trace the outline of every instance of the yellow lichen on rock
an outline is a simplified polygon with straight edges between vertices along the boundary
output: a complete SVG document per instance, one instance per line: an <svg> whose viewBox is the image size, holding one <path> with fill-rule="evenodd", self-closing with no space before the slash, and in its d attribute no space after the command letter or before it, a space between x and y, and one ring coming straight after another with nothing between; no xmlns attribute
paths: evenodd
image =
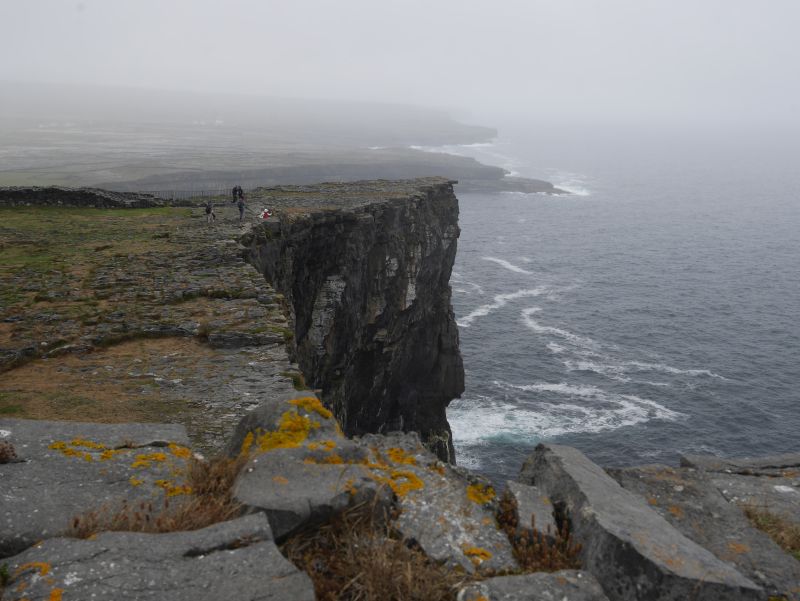
<svg viewBox="0 0 800 601"><path fill-rule="evenodd" d="M416 465L417 462L415 457L407 453L404 449L396 447L388 448L387 454L389 458L392 462L397 463L411 465Z"/></svg>
<svg viewBox="0 0 800 601"><path fill-rule="evenodd" d="M424 482L415 474L408 470L387 470L387 476L373 475L373 479L382 484L388 485L398 497L405 497L409 492L424 488ZM377 466L370 466L374 468L385 469Z"/></svg>
<svg viewBox="0 0 800 601"><path fill-rule="evenodd" d="M167 460L167 454L160 452L155 452L153 453L136 455L135 460L130 466L134 468L149 468L152 462L163 462Z"/></svg>
<svg viewBox="0 0 800 601"><path fill-rule="evenodd" d="M186 459L191 459L192 453L190 449L186 447L179 445L175 443L170 443L168 447L171 453L175 456L179 458Z"/></svg>
<svg viewBox="0 0 800 601"><path fill-rule="evenodd" d="M492 553L485 549L480 547L475 547L465 546L462 550L472 563L477 566L486 561L492 557Z"/></svg>
<svg viewBox="0 0 800 601"><path fill-rule="evenodd" d="M320 427L319 422L310 419L309 417L301 415L294 410L284 412L281 418L278 430L270 432L264 432L257 437L256 444L259 451L264 452L282 448L294 448L298 447L304 443L308 437L311 431Z"/></svg>
<svg viewBox="0 0 800 601"><path fill-rule="evenodd" d="M310 413L313 411L325 419L329 419L333 416L332 412L323 406L320 400L315 397L304 397L290 400L289 403Z"/></svg>
<svg viewBox="0 0 800 601"><path fill-rule="evenodd" d="M15 576L18 576L28 570L36 570L39 572L39 576L42 577L46 576L51 570L51 565L46 562L29 562L19 566L15 572Z"/></svg>
<svg viewBox="0 0 800 601"><path fill-rule="evenodd" d="M495 499L496 494L492 486L477 484L472 484L467 487L467 498L476 503L482 505Z"/></svg>

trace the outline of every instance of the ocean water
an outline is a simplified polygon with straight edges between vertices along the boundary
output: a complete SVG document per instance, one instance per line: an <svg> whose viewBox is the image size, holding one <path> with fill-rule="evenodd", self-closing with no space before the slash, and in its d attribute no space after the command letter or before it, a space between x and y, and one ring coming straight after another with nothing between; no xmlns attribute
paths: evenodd
<svg viewBox="0 0 800 601"><path fill-rule="evenodd" d="M469 155L521 175L545 178L574 192L569 196L459 193L461 236L451 284L466 372L466 392L447 409L459 462L498 480L515 476L526 456L543 440L576 446L601 465L676 464L681 453L711 453L727 457L800 451L800 173L796 138L760 133L748 135L729 132L640 134L542 131L515 127L490 144L436 149Z"/></svg>

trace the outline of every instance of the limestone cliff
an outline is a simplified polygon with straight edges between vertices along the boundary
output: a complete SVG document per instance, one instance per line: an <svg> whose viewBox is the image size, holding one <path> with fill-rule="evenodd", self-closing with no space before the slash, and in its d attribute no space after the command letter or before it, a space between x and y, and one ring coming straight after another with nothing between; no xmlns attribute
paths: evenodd
<svg viewBox="0 0 800 601"><path fill-rule="evenodd" d="M274 188L257 191L251 198L251 204L273 208L276 215L243 237L246 257L287 300L294 327L297 359L311 387L321 389L323 399L333 408L347 435L394 431L415 431L439 457L454 462L451 432L444 412L449 402L463 392L464 378L449 282L459 234L457 200L450 180L430 178L410 181L385 181Z"/></svg>

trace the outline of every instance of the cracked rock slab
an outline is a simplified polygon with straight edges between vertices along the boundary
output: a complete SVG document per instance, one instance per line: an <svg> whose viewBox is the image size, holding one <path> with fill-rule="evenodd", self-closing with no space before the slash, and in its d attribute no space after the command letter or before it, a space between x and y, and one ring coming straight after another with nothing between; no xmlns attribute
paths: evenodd
<svg viewBox="0 0 800 601"><path fill-rule="evenodd" d="M800 599L800 563L786 553L764 533L753 527L741 509L724 497L708 474L691 469L654 465L608 471L622 486L644 498L652 508L683 534L710 551L719 558L734 565L740 572L764 588L770 596Z"/></svg>
<svg viewBox="0 0 800 601"><path fill-rule="evenodd" d="M490 578L463 588L457 596L457 601L609 601L596 579L589 572L573 570L564 570L551 573L537 573L515 576L505 576Z"/></svg>
<svg viewBox="0 0 800 601"><path fill-rule="evenodd" d="M523 466L520 478L522 482L534 485L549 496L570 522L574 538L582 547L580 558L585 569L594 574L612 601L630 601L642 599L657 601L720 601L738 601L764 599L764 591L734 568L682 534L649 507L643 499L626 490L576 449L559 445L539 445Z"/></svg>
<svg viewBox="0 0 800 601"><path fill-rule="evenodd" d="M433 453L425 449L416 434L399 434L387 435L367 435L360 439L360 443L392 465L391 474L407 473L411 476L397 480L399 491L396 502L400 512L394 526L402 536L418 544L431 559L454 568L459 567L469 573L484 571L504 571L518 569L508 537L496 524L497 497L489 483L470 473L439 461ZM404 489L405 482L414 484Z"/></svg>
<svg viewBox="0 0 800 601"><path fill-rule="evenodd" d="M125 499L130 503L147 500L160 502L168 492L178 493L182 484L176 474L184 470L190 453L186 431L183 426L168 424L100 424L12 419L2 419L0 423L0 439L11 442L18 456L17 462L0 465L0 558L18 553L38 541L61 535L74 517L87 511L113 505Z"/></svg>
<svg viewBox="0 0 800 601"><path fill-rule="evenodd" d="M252 515L214 525L197 531L157 534L111 532L100 534L92 540L61 538L50 539L10 559L7 566L11 577L1 601L48 601L54 599L112 599L119 601L160 600L169 601L257 601L314 601L314 594L311 580L283 557L272 540L269 524L263 515Z"/></svg>

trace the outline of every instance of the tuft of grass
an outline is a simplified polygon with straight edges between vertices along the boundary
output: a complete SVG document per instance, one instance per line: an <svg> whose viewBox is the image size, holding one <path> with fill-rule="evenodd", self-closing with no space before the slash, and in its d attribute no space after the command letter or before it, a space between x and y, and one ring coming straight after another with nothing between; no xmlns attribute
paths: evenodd
<svg viewBox="0 0 800 601"><path fill-rule="evenodd" d="M573 541L569 528L569 519L560 519L560 530L555 533L543 533L534 528L520 530L518 520L518 507L513 495L507 491L500 500L497 518L498 526L505 532L511 542L515 557L522 573L545 571L549 572L567 569L580 569L581 565L578 556L581 550L581 545Z"/></svg>
<svg viewBox="0 0 800 601"><path fill-rule="evenodd" d="M10 575L7 563L2 563L4 564L0 564L0 597L2 597L4 590L6 586L10 580Z"/></svg>
<svg viewBox="0 0 800 601"><path fill-rule="evenodd" d="M11 405L0 406L0 415L12 415L19 414L24 412L24 408L20 405L16 404L9 404Z"/></svg>
<svg viewBox="0 0 800 601"><path fill-rule="evenodd" d="M247 461L246 455L232 459L223 457L208 461L190 459L185 481L191 490L189 495L165 499L161 504L145 501L132 505L125 500L119 505L105 506L74 517L66 535L78 538L87 538L101 531L120 531L162 533L202 529L216 523L232 519L241 514L241 506L233 500L232 489L237 476Z"/></svg>
<svg viewBox="0 0 800 601"><path fill-rule="evenodd" d="M308 390L304 376L302 373L291 371L284 371L279 374L283 376L291 379L293 384L294 388L299 391Z"/></svg>
<svg viewBox="0 0 800 601"><path fill-rule="evenodd" d="M765 507L750 505L745 505L742 508L746 516L755 527L764 532L777 544L783 549L800 561L800 526L789 521L779 515L771 512Z"/></svg>
<svg viewBox="0 0 800 601"><path fill-rule="evenodd" d="M310 576L314 584L316 597L320 601L454 601L459 587L467 582L468 576L430 561L422 551L396 536L386 519L376 518L374 509L370 505L360 504L336 516L327 524L313 531L295 535L282 544L281 550L288 559Z"/></svg>

